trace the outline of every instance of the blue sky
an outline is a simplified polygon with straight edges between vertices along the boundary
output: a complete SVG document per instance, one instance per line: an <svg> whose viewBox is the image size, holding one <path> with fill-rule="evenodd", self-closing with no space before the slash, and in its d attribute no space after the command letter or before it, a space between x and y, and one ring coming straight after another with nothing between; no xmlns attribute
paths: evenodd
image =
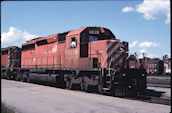
<svg viewBox="0 0 172 113"><path fill-rule="evenodd" d="M138 52L142 53L143 51L149 57L157 57L161 58L166 53L171 56L170 49L171 45L170 38L170 25L169 18L170 12L169 14L168 0L159 0L161 3L149 3L139 0L141 1L71 1L73 2L65 1L53 1L49 2L45 1L29 2L15 1L1 2L1 47L11 46L15 45L21 47L22 42L38 36L47 36L53 34L67 31L76 29L87 26L97 26L109 28L114 34L117 38L129 42L130 46L130 53ZM149 4L158 4L152 6ZM157 6L162 3L161 7Z"/></svg>

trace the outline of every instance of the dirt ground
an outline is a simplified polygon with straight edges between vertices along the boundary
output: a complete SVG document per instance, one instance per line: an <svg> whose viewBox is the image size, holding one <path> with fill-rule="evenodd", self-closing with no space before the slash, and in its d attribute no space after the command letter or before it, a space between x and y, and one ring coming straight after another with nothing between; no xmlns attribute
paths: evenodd
<svg viewBox="0 0 172 113"><path fill-rule="evenodd" d="M28 83L24 83L15 81L6 80L2 79L1 81L2 89L1 87L2 95L2 102L4 103L11 108L17 113L169 113L171 107L167 105L156 104L143 102L134 100L131 100L115 97L101 95L70 90L40 85Z"/></svg>

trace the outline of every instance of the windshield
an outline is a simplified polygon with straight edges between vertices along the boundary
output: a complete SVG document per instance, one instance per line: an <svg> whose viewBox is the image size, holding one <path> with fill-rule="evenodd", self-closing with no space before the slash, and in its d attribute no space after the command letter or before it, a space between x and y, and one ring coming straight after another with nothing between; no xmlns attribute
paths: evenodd
<svg viewBox="0 0 172 113"><path fill-rule="evenodd" d="M84 34L86 33L81 34L80 41L80 43L85 43L94 41L103 40L109 40L109 39L113 40L117 39L115 37L111 32L107 31L103 33L96 32L98 33L94 33Z"/></svg>

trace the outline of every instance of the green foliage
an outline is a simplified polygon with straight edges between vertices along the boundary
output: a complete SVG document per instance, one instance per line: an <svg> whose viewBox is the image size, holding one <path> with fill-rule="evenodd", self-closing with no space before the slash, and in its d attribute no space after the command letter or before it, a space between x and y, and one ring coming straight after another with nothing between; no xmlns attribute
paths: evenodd
<svg viewBox="0 0 172 113"><path fill-rule="evenodd" d="M132 54L131 54L128 59L130 61L136 61L136 56Z"/></svg>
<svg viewBox="0 0 172 113"><path fill-rule="evenodd" d="M169 57L166 53L163 57L163 60L167 60Z"/></svg>
<svg viewBox="0 0 172 113"><path fill-rule="evenodd" d="M158 58L154 58L151 60L161 60Z"/></svg>
<svg viewBox="0 0 172 113"><path fill-rule="evenodd" d="M145 57L144 60L151 60L151 58L147 57Z"/></svg>

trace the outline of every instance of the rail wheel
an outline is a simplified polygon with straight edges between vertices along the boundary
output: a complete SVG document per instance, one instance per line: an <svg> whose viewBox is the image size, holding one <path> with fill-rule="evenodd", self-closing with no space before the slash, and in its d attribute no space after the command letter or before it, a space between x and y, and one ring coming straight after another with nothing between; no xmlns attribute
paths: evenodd
<svg viewBox="0 0 172 113"><path fill-rule="evenodd" d="M7 80L11 80L12 78L10 70L9 72L8 70L6 76Z"/></svg>
<svg viewBox="0 0 172 113"><path fill-rule="evenodd" d="M21 79L22 73L20 72L19 71L16 75L15 79L16 81L20 81Z"/></svg>
<svg viewBox="0 0 172 113"><path fill-rule="evenodd" d="M21 78L21 79L22 82L26 82L27 80L27 74L28 73L24 72Z"/></svg>
<svg viewBox="0 0 172 113"><path fill-rule="evenodd" d="M84 83L84 88L86 92L90 92L90 86L86 83Z"/></svg>
<svg viewBox="0 0 172 113"><path fill-rule="evenodd" d="M97 85L97 92L102 93L103 93L103 90L101 85L99 85L101 84Z"/></svg>
<svg viewBox="0 0 172 113"><path fill-rule="evenodd" d="M7 77L7 72L5 71L1 71L1 77L4 79L8 78Z"/></svg>
<svg viewBox="0 0 172 113"><path fill-rule="evenodd" d="M84 83L81 83L80 85L80 89L83 91L85 91Z"/></svg>
<svg viewBox="0 0 172 113"><path fill-rule="evenodd" d="M66 88L66 83L63 78L62 75L60 76L56 76L56 87L60 88L64 88L62 89Z"/></svg>
<svg viewBox="0 0 172 113"><path fill-rule="evenodd" d="M26 82L30 83L31 82L30 77L31 76L27 76L27 78Z"/></svg>
<svg viewBox="0 0 172 113"><path fill-rule="evenodd" d="M113 90L112 94L113 92L113 96L122 97L127 96L127 88L126 90L125 86L116 86Z"/></svg>
<svg viewBox="0 0 172 113"><path fill-rule="evenodd" d="M73 85L70 81L66 81L66 88L72 90L73 89Z"/></svg>

